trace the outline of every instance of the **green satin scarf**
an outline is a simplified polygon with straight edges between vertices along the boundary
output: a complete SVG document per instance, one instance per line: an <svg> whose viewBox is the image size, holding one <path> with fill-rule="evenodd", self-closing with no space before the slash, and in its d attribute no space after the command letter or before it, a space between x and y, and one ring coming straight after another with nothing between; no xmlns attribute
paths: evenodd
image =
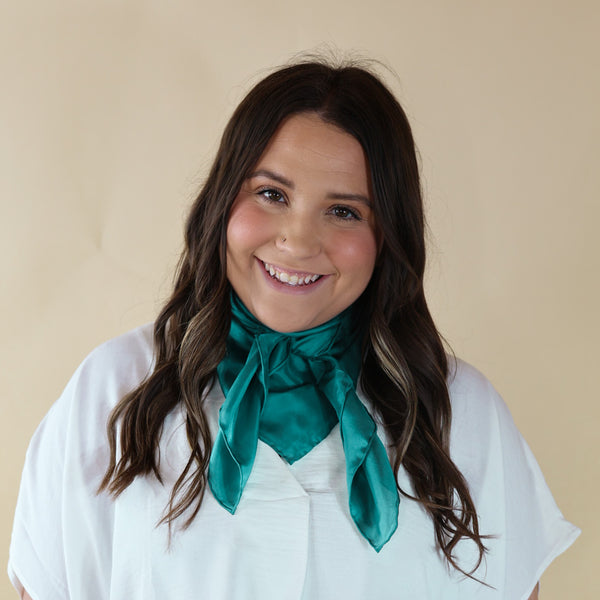
<svg viewBox="0 0 600 600"><path fill-rule="evenodd" d="M236 295L232 293L232 316L226 355L216 370L225 398L219 414L219 430L210 459L208 481L215 498L231 513L235 512L254 463L258 439L268 444L290 464L302 457L327 436L338 421L345 455L350 514L360 531L378 553L397 528L399 499L394 475L385 449L377 434L376 425L355 392L361 361L360 335L350 308L331 320L310 330L284 334L267 328L248 311Z"/></svg>

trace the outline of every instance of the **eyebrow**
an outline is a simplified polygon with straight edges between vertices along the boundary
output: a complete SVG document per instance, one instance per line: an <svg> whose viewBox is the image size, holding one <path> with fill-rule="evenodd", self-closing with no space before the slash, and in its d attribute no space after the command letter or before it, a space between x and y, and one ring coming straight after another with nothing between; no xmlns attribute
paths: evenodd
<svg viewBox="0 0 600 600"><path fill-rule="evenodd" d="M293 190L295 187L292 181L277 173L267 169L260 169L253 172L247 177L250 179L261 176L269 178ZM372 204L368 197L361 194L347 193L336 193L332 192L327 195L327 197L336 200L345 200L356 201L364 204L371 209Z"/></svg>
<svg viewBox="0 0 600 600"><path fill-rule="evenodd" d="M265 169L260 169L248 175L248 179L261 176L269 178L274 180L291 189L295 187L292 181L272 171Z"/></svg>

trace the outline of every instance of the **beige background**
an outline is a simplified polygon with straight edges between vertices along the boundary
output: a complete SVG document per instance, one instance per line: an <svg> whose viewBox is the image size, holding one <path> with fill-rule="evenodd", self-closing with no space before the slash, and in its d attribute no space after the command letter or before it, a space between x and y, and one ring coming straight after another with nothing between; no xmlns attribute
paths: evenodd
<svg viewBox="0 0 600 600"><path fill-rule="evenodd" d="M11 523L26 445L34 429L85 354L102 341L152 318L169 290L171 271L180 249L183 214L204 176L229 113L255 78L297 52L325 42L385 61L399 76L387 78L408 111L420 147L431 232L431 258L428 285L433 312L456 353L483 369L502 393L536 455L564 514L585 531L573 548L553 564L542 579L543 600L600 598L597 579L599 530L596 503L599 494L598 427L599 242L600 82L600 4L594 0L422 1L305 0L295 4L263 0L212 3L123 0L4 3L0 10L0 238L2 262L1 379L1 564L6 564ZM0 584L0 598L13 598L6 578Z"/></svg>

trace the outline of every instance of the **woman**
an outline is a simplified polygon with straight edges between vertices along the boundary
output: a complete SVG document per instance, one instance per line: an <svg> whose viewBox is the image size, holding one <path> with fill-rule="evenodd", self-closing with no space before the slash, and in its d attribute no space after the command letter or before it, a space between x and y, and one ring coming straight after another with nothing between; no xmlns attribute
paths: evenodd
<svg viewBox="0 0 600 600"><path fill-rule="evenodd" d="M416 154L409 125L398 102L377 78L362 68L307 62L279 69L255 86L232 115L206 183L191 210L174 292L152 328L143 327L101 346L85 360L36 433L28 452L15 520L9 569L15 588L35 599L187 598L537 598L537 579L552 559L572 543L579 531L561 517L534 459L494 389L475 369L446 355L424 299L424 220Z"/></svg>

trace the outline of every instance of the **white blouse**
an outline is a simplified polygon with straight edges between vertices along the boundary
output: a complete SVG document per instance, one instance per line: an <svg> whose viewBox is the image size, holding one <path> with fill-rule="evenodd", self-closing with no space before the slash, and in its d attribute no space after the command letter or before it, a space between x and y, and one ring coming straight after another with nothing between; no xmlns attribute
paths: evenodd
<svg viewBox="0 0 600 600"><path fill-rule="evenodd" d="M164 486L151 476L138 478L115 500L95 492L106 469L109 453L105 429L107 417L116 402L150 372L153 357L151 324L100 345L80 366L33 436L26 457L10 548L9 575L18 592L25 588L34 600L175 600L222 599L299 600L332 599L490 600L527 598L546 567L575 540L580 531L563 518L527 445L519 433L503 401L482 374L459 360L450 382L453 419L451 434L451 456L468 482L479 515L481 533L494 536L486 541L489 552L475 574L487 587L449 568L436 547L432 521L418 503L401 496L398 530L378 554L359 533L349 513L344 458L338 427L320 444L291 466L260 440L254 466L235 515L228 514L207 490L199 513L187 531L175 530L169 547L166 525L157 526L169 499L170 490L189 456L182 410L176 410L166 419L160 449L160 465ZM223 394L216 384L205 402L214 437ZM473 543L462 540L456 550L460 565L469 571L478 556ZM402 470L399 483L405 491L413 489Z"/></svg>

